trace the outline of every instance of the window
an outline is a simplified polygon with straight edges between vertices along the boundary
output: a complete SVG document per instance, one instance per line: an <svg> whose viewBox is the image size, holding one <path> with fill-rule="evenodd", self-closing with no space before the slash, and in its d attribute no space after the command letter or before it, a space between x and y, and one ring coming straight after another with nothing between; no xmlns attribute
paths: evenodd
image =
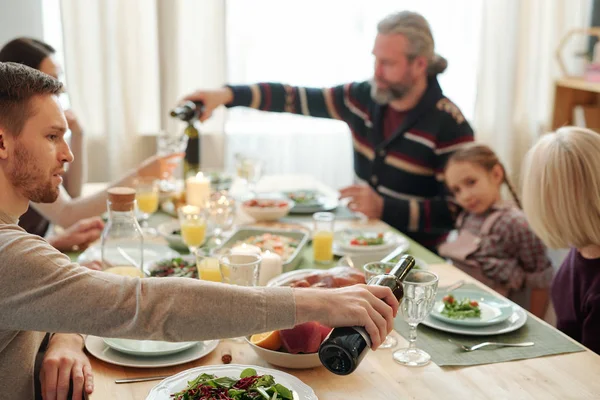
<svg viewBox="0 0 600 400"><path fill-rule="evenodd" d="M284 2L277 0L228 0L227 5L227 44L228 80L233 83L252 83L262 81L280 82L314 87L329 86L352 81L368 80L372 75L373 59L371 52L378 20L393 12L408 9L421 13L430 23L436 44L436 52L448 59L449 67L439 78L444 91L461 109L469 120L474 116L481 7L479 0L375 0L367 2L359 0L307 0L300 2ZM254 132L260 130L294 133L302 131L323 132L347 129L343 123L336 121L324 121L298 116L267 114L245 109L232 109L229 114L227 130Z"/></svg>
<svg viewBox="0 0 600 400"><path fill-rule="evenodd" d="M42 0L42 13L43 35L42 40L52 46L56 50L55 57L60 65L64 68L65 64L62 24L61 17L60 0ZM68 96L64 95L60 97L63 104L63 107L68 108L70 107ZM61 79L66 85L66 74L63 73Z"/></svg>

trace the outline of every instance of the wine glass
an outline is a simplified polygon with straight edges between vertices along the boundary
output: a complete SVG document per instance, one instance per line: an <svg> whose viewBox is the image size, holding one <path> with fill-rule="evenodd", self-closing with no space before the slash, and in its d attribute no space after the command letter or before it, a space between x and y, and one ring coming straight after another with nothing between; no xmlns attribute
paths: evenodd
<svg viewBox="0 0 600 400"><path fill-rule="evenodd" d="M191 254L196 255L199 247L204 244L206 237L206 231L207 221L205 209L195 206L187 205L179 208L178 213L180 224L182 238L184 242L188 247Z"/></svg>
<svg viewBox="0 0 600 400"><path fill-rule="evenodd" d="M404 319L408 324L410 328L409 335L409 344L408 348L398 350L393 353L393 359L400 364L408 366L422 366L427 364L430 360L430 355L424 351L416 347L417 331L417 325L428 316L432 309L435 302L438 284L438 278L436 274L428 271L413 271L408 274L403 283L404 295L400 308Z"/></svg>
<svg viewBox="0 0 600 400"><path fill-rule="evenodd" d="M162 131L157 136L157 156L163 156L185 152L188 140L188 136L184 134L182 135L175 135ZM173 174L167 171L174 171L181 162L181 158L169 158L164 162L171 165L161 165L162 175L158 185L163 192L171 192L176 191L177 187Z"/></svg>
<svg viewBox="0 0 600 400"><path fill-rule="evenodd" d="M241 286L257 286L259 277L260 265L262 258L259 254L241 253L230 250L222 253L219 259L219 264L222 278L224 283ZM244 337L232 338L232 340L238 343L244 343Z"/></svg>
<svg viewBox="0 0 600 400"><path fill-rule="evenodd" d="M211 194L208 201L208 212L209 220L214 226L213 236L215 244L218 246L222 243L223 232L229 230L233 225L235 214L235 199L229 195L227 191L218 191Z"/></svg>
<svg viewBox="0 0 600 400"><path fill-rule="evenodd" d="M154 178L138 177L134 182L136 193L137 208L142 214L141 222L142 232L148 235L157 236L157 231L153 228L149 228L148 221L151 215L157 211L159 206L159 188L158 183Z"/></svg>
<svg viewBox="0 0 600 400"><path fill-rule="evenodd" d="M261 160L240 154L236 154L236 169L238 177L245 181L248 187L248 189L252 198L256 196L256 185L260 179L262 175L263 169L263 163Z"/></svg>
<svg viewBox="0 0 600 400"><path fill-rule="evenodd" d="M389 273L395 265L394 263L378 262L371 262L364 265L363 269L365 273L365 278L367 283L376 276L383 274ZM396 346L398 342L396 338L392 335L388 335L384 341L379 347L378 349L389 349Z"/></svg>

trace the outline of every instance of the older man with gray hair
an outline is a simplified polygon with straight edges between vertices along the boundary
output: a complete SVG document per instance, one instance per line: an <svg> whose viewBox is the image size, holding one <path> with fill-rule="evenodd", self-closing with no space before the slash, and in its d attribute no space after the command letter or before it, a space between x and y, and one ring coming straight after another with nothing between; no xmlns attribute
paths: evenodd
<svg viewBox="0 0 600 400"><path fill-rule="evenodd" d="M435 250L453 227L453 214L450 210L450 199L443 183L442 174L445 162L454 150L466 142L473 141L473 131L456 105L444 96L436 77L447 68L446 59L434 53L434 41L429 24L424 17L414 12L404 11L387 16L379 23L373 51L375 62L373 79L365 82L355 82L329 88L308 88L275 83L262 83L246 86L229 86L216 90L199 90L185 97L186 100L203 101L206 109L200 120L208 119L216 107L223 105L227 107L242 106L273 112L287 112L316 117L339 119L347 123L352 134L354 153L354 169L360 183L341 189L341 197L351 197L350 207L372 218L379 218L405 233L428 248Z"/></svg>

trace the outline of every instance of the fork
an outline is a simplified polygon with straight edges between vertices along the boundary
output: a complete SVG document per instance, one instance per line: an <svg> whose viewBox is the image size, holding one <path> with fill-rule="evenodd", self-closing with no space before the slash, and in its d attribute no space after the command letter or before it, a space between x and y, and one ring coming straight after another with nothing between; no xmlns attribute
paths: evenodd
<svg viewBox="0 0 600 400"><path fill-rule="evenodd" d="M453 339L448 339L449 342L454 344L460 348L467 352L475 351L476 350L487 346L510 347L526 347L533 346L535 342L511 343L485 342L471 346L465 345L452 340Z"/></svg>

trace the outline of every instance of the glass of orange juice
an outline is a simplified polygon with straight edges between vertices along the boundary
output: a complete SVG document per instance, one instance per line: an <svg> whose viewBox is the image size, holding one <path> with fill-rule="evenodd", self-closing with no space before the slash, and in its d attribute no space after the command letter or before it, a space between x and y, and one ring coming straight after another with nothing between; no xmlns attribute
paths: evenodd
<svg viewBox="0 0 600 400"><path fill-rule="evenodd" d="M182 238L184 243L188 246L190 253L196 255L198 248L204 244L206 237L206 228L207 224L206 211L198 206L187 205L179 208L178 212Z"/></svg>
<svg viewBox="0 0 600 400"><path fill-rule="evenodd" d="M153 178L148 178L140 177L135 180L136 200L138 210L142 213L141 224L142 230L144 234L155 235L157 234L156 230L148 226L148 220L152 214L153 214L158 210L159 204L159 190L158 181Z"/></svg>
<svg viewBox="0 0 600 400"><path fill-rule="evenodd" d="M320 212L313 214L314 227L312 240L313 242L313 256L315 263L325 265L330 265L333 261L334 222L335 218L334 214L330 212Z"/></svg>
<svg viewBox="0 0 600 400"><path fill-rule="evenodd" d="M217 282L222 282L222 277L220 268L219 259L215 257L206 256L199 253L197 253L196 258L196 262L199 279L208 281Z"/></svg>

